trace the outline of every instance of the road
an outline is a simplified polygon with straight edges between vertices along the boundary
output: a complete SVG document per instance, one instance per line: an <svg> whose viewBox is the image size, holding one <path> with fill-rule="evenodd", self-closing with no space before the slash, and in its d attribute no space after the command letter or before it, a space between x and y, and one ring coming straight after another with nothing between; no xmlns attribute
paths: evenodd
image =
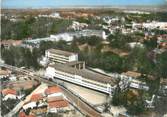
<svg viewBox="0 0 167 117"><path fill-rule="evenodd" d="M102 115L90 105L88 104L79 97L75 95L70 91L64 87L55 83L56 82L50 81L46 79L42 76L36 75L34 72L30 71L15 67L15 66L8 65L6 64L0 63L0 67L4 67L10 69L14 71L20 72L30 76L35 79L48 84L53 85L58 85L63 91L66 96L66 98L67 96L69 100L75 103L75 104L79 109L80 110L86 115L90 117L102 117ZM14 114L13 112L12 114ZM8 117L10 117L9 115Z"/></svg>

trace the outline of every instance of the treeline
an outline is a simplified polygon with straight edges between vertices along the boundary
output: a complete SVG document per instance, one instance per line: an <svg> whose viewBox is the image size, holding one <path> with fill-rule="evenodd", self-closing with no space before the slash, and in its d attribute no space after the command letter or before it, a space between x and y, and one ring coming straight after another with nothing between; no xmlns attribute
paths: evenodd
<svg viewBox="0 0 167 117"><path fill-rule="evenodd" d="M55 48L64 50L68 50L68 51L70 50L70 46L64 41L54 42L48 41L50 42L43 42L45 41L41 42L39 48L33 48L33 49L21 47L12 46L8 48L4 48L2 45L1 52L2 58L5 62L7 64L19 67L23 67L37 69L41 68L40 64L39 66L39 61L41 57L45 55L45 50L52 48Z"/></svg>
<svg viewBox="0 0 167 117"><path fill-rule="evenodd" d="M53 42L41 42L40 47L38 48L34 48L31 50L27 48L19 47L11 47L8 49L2 48L2 57L8 65L9 64L17 66L22 66L37 68L39 67L38 60L41 56L45 54L45 50L52 48L60 49L62 50L76 52L79 54L79 60L81 60L85 61L88 66L93 67L101 68L102 69L111 72L119 72L119 73L130 70L133 71L137 71L143 74L152 75L154 76L167 78L167 71L166 73L167 65L167 52L163 52L163 53L153 57L151 52L149 48L139 48L137 47L131 50L129 50L129 55L127 56L121 57L118 55L114 53L110 52L104 52L101 50L105 47L104 46L102 42L103 40L101 38L94 36L90 37L87 37L75 38L70 44L65 41ZM109 46L113 46L111 41Z"/></svg>
<svg viewBox="0 0 167 117"><path fill-rule="evenodd" d="M128 14L127 12L126 16L128 17L125 17L126 21L129 22L135 21L136 22L141 23L149 21L147 20L151 21L155 21L166 22L167 17L166 12L154 12L153 14L153 12L149 14Z"/></svg>
<svg viewBox="0 0 167 117"><path fill-rule="evenodd" d="M59 33L62 32L66 31L67 27L71 24L71 20L62 19L44 18L37 18L29 16L30 17L28 17L24 19L15 19L18 21L11 21L8 19L4 19L6 18L2 17L1 22L1 27L4 27L1 30L1 39L24 39L29 37L33 38L37 38L49 36L51 34Z"/></svg>
<svg viewBox="0 0 167 117"><path fill-rule="evenodd" d="M23 66L27 68L31 68L38 69L40 68L40 66L38 62L38 58L40 54L37 48L34 48L31 52L30 49L21 47L15 47L11 46L11 47L7 49L3 49L1 50L2 58L5 62L7 64L19 67L23 67Z"/></svg>

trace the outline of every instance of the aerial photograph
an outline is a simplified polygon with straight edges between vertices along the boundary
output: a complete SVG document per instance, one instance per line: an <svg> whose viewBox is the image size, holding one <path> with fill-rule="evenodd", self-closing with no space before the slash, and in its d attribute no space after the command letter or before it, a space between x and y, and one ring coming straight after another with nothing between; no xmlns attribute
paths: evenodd
<svg viewBox="0 0 167 117"><path fill-rule="evenodd" d="M0 19L1 26L0 31L0 117L167 117L167 0L1 0Z"/></svg>

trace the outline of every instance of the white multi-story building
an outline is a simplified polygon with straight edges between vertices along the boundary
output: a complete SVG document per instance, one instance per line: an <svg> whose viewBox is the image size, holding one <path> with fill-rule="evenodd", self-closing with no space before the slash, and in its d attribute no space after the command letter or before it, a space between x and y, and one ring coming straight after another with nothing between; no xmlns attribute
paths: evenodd
<svg viewBox="0 0 167 117"><path fill-rule="evenodd" d="M72 67L67 66L66 64L61 64L57 63L53 65L49 65L47 69L46 68L45 76L50 79L50 78L54 80L53 81L57 79L57 80L61 80L75 84L88 88L99 91L105 93L110 94L110 96L113 92L116 86L116 80L113 78L106 75L101 74L87 69L79 69Z"/></svg>
<svg viewBox="0 0 167 117"><path fill-rule="evenodd" d="M22 46L25 47L39 47L40 43L43 41L47 42L48 41L57 41L55 42L62 40L69 42L73 40L75 36L76 37L78 38L83 37L87 37L96 36L100 38L105 39L107 38L107 36L103 30L96 30L86 29L84 30L72 32L68 32L56 34L54 35L50 35L50 37L40 38L35 39L31 39L23 41Z"/></svg>
<svg viewBox="0 0 167 117"><path fill-rule="evenodd" d="M78 61L78 55L79 54L70 52L54 49L50 49L45 51L45 56L51 61L57 62L60 63L66 63L76 61Z"/></svg>

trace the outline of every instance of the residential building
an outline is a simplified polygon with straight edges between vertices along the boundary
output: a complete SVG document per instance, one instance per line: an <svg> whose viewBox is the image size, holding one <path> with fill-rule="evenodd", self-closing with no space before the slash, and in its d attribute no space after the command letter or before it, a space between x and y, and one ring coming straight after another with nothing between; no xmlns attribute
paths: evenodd
<svg viewBox="0 0 167 117"><path fill-rule="evenodd" d="M30 99L30 101L34 102L33 101L35 102L43 99L44 97L42 93L37 93L39 94L33 94Z"/></svg>
<svg viewBox="0 0 167 117"><path fill-rule="evenodd" d="M16 90L7 88L8 89L4 89L2 90L3 100L13 99L17 99L17 94Z"/></svg>
<svg viewBox="0 0 167 117"><path fill-rule="evenodd" d="M15 99L13 100L17 99L17 96L14 94L8 94L2 99L6 101L6 100L11 99Z"/></svg>
<svg viewBox="0 0 167 117"><path fill-rule="evenodd" d="M19 117L34 117L36 116L29 114L31 115L26 115L25 112L20 112L19 115Z"/></svg>
<svg viewBox="0 0 167 117"><path fill-rule="evenodd" d="M15 94L17 94L16 90L7 88L8 89L3 89L2 91L2 95L5 96L9 94L17 95Z"/></svg>
<svg viewBox="0 0 167 117"><path fill-rule="evenodd" d="M78 54L71 52L64 51L55 49L48 49L50 50L46 50L45 55L50 61L52 61L60 63L66 63L76 61L78 61Z"/></svg>
<svg viewBox="0 0 167 117"><path fill-rule="evenodd" d="M71 26L69 26L69 29L72 29L76 31L77 30L81 30L88 27L88 24L86 23L82 23L75 21L73 21Z"/></svg>
<svg viewBox="0 0 167 117"><path fill-rule="evenodd" d="M68 101L64 100L62 100L60 101L49 102L48 105L48 111L53 113L54 112L58 112L58 111L63 109L69 106L69 105Z"/></svg>
<svg viewBox="0 0 167 117"><path fill-rule="evenodd" d="M38 107L37 106L36 102L32 101L34 102L29 102L23 106L23 109L26 110L29 108L33 109L34 107Z"/></svg>

